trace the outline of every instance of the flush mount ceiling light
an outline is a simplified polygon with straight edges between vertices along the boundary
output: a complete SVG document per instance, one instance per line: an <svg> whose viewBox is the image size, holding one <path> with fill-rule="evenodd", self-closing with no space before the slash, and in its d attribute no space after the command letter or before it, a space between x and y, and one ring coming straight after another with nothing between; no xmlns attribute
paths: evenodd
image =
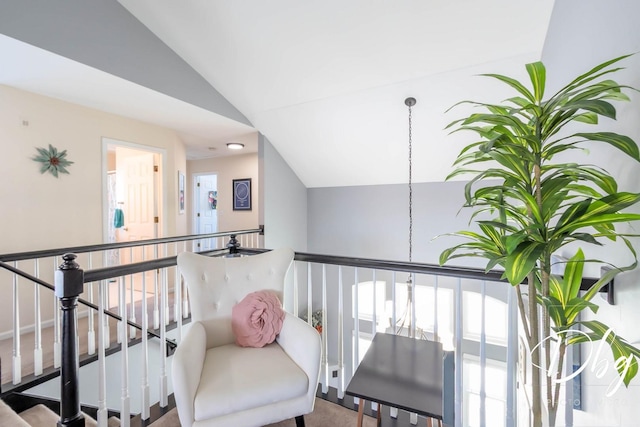
<svg viewBox="0 0 640 427"><path fill-rule="evenodd" d="M226 144L229 149L234 150L239 150L244 148L244 144L235 142L231 142Z"/></svg>

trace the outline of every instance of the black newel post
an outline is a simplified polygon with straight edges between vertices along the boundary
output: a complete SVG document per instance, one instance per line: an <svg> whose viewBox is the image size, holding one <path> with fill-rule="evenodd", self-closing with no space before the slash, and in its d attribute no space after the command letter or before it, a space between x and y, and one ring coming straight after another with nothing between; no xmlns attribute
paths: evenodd
<svg viewBox="0 0 640 427"><path fill-rule="evenodd" d="M236 239L236 235L231 235L229 241L226 246L229 250L229 254L232 256L238 256L239 254L240 242Z"/></svg>
<svg viewBox="0 0 640 427"><path fill-rule="evenodd" d="M62 312L62 324L61 373L60 377L61 385L60 419L57 424L58 427L85 427L84 418L80 411L79 388L79 356L76 351L77 330L76 332L77 300L83 289L84 279L84 272L75 261L76 254L66 254L62 257L64 262L55 273L55 295L59 299Z"/></svg>

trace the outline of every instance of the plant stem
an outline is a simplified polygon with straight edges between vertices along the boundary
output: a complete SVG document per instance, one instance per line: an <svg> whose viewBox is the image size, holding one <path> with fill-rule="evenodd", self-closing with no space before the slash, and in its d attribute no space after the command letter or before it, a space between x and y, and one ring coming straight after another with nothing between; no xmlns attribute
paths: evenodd
<svg viewBox="0 0 640 427"><path fill-rule="evenodd" d="M567 345L563 336L560 339L559 357L558 366L555 378L556 382L554 387L554 391L553 404L549 404L549 427L554 427L556 422L557 411L558 409L560 389L561 385L560 380L562 376L563 367L565 354ZM569 383L566 384L569 386Z"/></svg>
<svg viewBox="0 0 640 427"><path fill-rule="evenodd" d="M521 285L515 286L516 290L518 304L520 316L522 321L526 339L529 346L531 346L531 333L530 328L531 328L526 316L526 311L523 298L521 289Z"/></svg>
<svg viewBox="0 0 640 427"><path fill-rule="evenodd" d="M540 341L539 334L539 320L537 306L537 291L535 283L535 275L533 271L528 275L529 307L529 311L531 331L531 339L530 346L532 369L532 401L533 427L542 427L542 412L541 401L542 395L541 391L540 360L540 349L538 345Z"/></svg>

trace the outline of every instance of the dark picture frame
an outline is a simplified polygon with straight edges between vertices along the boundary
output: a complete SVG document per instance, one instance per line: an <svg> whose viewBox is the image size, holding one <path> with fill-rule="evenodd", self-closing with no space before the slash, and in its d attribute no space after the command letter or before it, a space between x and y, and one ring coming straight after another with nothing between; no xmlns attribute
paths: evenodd
<svg viewBox="0 0 640 427"><path fill-rule="evenodd" d="M180 214L184 214L185 210L185 175L179 171L178 172L178 213Z"/></svg>
<svg viewBox="0 0 640 427"><path fill-rule="evenodd" d="M251 188L251 178L246 178L242 179L233 179L233 211L237 210L252 211L251 195L252 197Z"/></svg>

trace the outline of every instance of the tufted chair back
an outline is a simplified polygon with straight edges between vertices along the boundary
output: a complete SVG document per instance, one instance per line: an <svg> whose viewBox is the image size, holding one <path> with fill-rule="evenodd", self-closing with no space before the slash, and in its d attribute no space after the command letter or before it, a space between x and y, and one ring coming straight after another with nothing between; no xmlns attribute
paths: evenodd
<svg viewBox="0 0 640 427"><path fill-rule="evenodd" d="M231 319L232 307L244 298L247 294L260 290L271 290L276 292L282 302L283 294L284 280L295 253L287 247L252 256L227 258L219 257L210 257L187 252L178 255L177 265L185 280L188 289L192 320L201 322L205 327L207 339L207 348L234 343L235 339L231 327Z"/></svg>

